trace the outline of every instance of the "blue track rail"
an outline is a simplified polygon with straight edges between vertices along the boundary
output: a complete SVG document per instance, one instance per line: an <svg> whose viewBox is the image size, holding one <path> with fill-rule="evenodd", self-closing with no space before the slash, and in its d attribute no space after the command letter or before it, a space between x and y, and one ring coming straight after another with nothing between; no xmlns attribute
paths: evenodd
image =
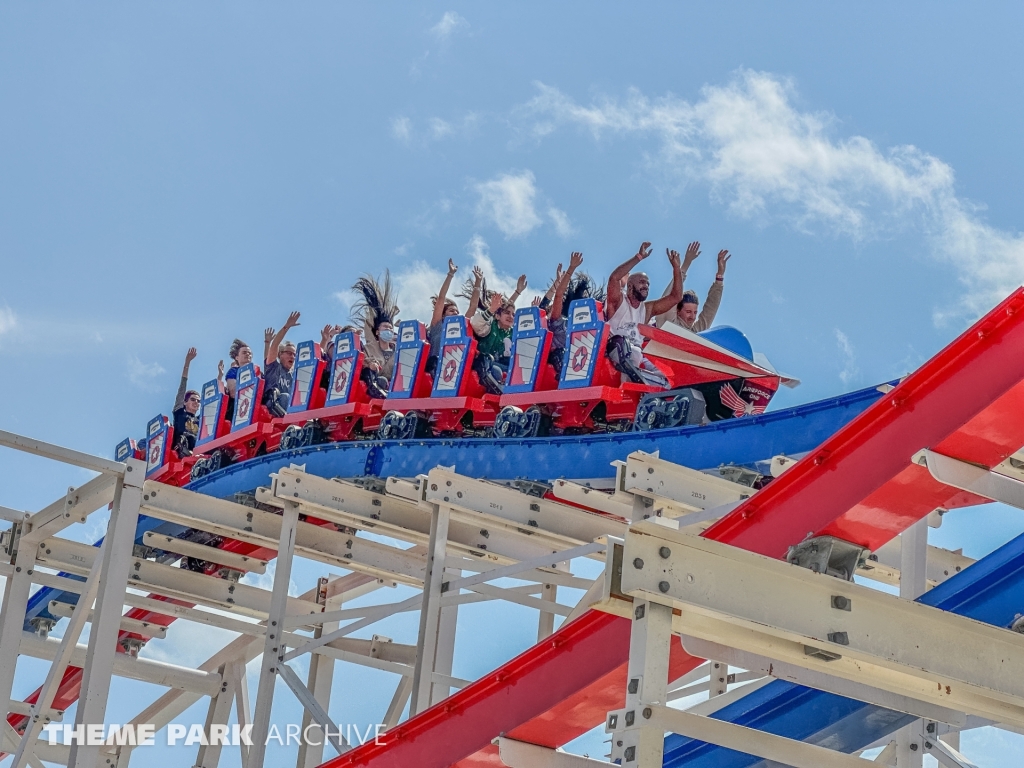
<svg viewBox="0 0 1024 768"><path fill-rule="evenodd" d="M857 752L918 718L841 696L777 680L713 714L714 718L848 753ZM921 597L918 602L992 625L1007 628L1024 609L1024 536L1023 534ZM664 767L669 768L746 768L766 765L760 758L675 735L666 738Z"/></svg>
<svg viewBox="0 0 1024 768"><path fill-rule="evenodd" d="M413 477L437 466L455 466L459 473L477 478L549 480L557 478L594 479L614 477L611 461L623 459L632 451L659 451L662 458L697 469L713 468L723 464L751 465L781 454L798 455L813 449L877 400L882 392L873 387L820 401L750 417L716 422L709 425L645 432L632 432L510 440L477 438L388 441L368 440L329 444L265 455L224 469L191 483L187 488L222 499L269 484L271 473L293 464L305 464L307 472L325 477L393 476ZM39 616L53 618L47 610L50 600L77 603L77 595L45 587L32 595L27 608L25 630L32 631L31 620ZM186 533L184 527L141 516L135 543L141 543L144 532L151 531L176 537ZM70 579L85 580L65 573Z"/></svg>

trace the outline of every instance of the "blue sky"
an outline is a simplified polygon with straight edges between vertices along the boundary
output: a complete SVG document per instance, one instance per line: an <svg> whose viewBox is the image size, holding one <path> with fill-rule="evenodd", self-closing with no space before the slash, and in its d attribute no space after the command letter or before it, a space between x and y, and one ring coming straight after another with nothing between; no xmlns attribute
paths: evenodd
<svg viewBox="0 0 1024 768"><path fill-rule="evenodd" d="M545 287L557 262L582 249L589 272L603 278L643 240L653 240L652 281L659 286L670 276L663 250L699 239L705 248L687 283L702 295L711 283L717 249L733 251L719 321L740 327L777 366L804 381L777 401L792 405L879 382L912 370L1024 278L1024 216L1020 36L1023 11L1016 4L644 4L310 4L296 8L253 3L109 4L102 6L5 4L0 9L0 358L1 427L107 456L124 435L140 435L148 417L170 408L185 349L196 346L192 385L211 378L235 335L258 347L264 326L279 326L292 308L304 313L295 340L314 337L322 324L346 322L353 278L389 266L399 282L403 317L422 317L450 256L467 276L474 261L486 265L499 287L524 270L533 287ZM43 482L8 485L0 504L36 509L82 478L3 453L0 472ZM1017 516L997 510L982 533L969 520L976 511L950 514L936 539L980 556L1021 531ZM982 745L973 754L999 765L1000 750Z"/></svg>

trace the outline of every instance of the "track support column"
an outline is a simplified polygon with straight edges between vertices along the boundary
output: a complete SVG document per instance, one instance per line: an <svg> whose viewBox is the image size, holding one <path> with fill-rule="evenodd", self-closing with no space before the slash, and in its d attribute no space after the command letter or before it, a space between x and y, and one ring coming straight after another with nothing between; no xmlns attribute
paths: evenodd
<svg viewBox="0 0 1024 768"><path fill-rule="evenodd" d="M211 698L205 723L205 732L210 740L210 744L202 744L199 748L194 768L217 768L224 742L218 736L228 737L228 722L235 693L233 681L228 673L228 665L224 664L219 671L222 678L220 691ZM214 733L215 727L220 732L216 736Z"/></svg>
<svg viewBox="0 0 1024 768"><path fill-rule="evenodd" d="M926 576L927 572L928 522L927 516L901 533L901 552L900 597L909 600L915 600L927 590ZM924 723L919 720L895 733L896 749L896 764L902 768L922 768L924 751L921 735Z"/></svg>
<svg viewBox="0 0 1024 768"><path fill-rule="evenodd" d="M667 705L667 695L670 646L672 634L672 607L640 600L634 600L627 679L626 704L624 709L608 713L606 728L612 735L611 760L618 761L626 768L662 768L664 753L664 733L661 728L645 723L651 716L650 705Z"/></svg>
<svg viewBox="0 0 1024 768"><path fill-rule="evenodd" d="M84 674L74 725L99 725L104 723L128 576L142 498L142 487L145 480L145 463L131 458L127 463L123 479L118 480L101 557L97 598L92 620ZM100 746L81 745L74 743L71 747L69 765L75 768L98 768L100 764Z"/></svg>
<svg viewBox="0 0 1024 768"><path fill-rule="evenodd" d="M288 502L284 505L278 553L259 682L253 719L252 742L246 768L263 768L269 731L272 707L279 666L284 664L285 645L282 640L294 550L295 538L298 521L298 505Z"/></svg>
<svg viewBox="0 0 1024 768"><path fill-rule="evenodd" d="M541 642L554 632L554 626L555 614L548 612L541 612L539 616L537 642ZM557 585L553 584L544 584L541 599L547 601L556 602L557 598Z"/></svg>
<svg viewBox="0 0 1024 768"><path fill-rule="evenodd" d="M322 727L314 721L310 711L303 708L302 731L296 764L296 768L314 768L324 762L323 758L325 738ZM312 695L325 711L329 708L336 660L328 656L312 652L309 659L309 672L306 684ZM335 576L331 578L320 578L318 594L324 594L323 600L318 599L325 607L325 611L341 610L342 606L342 593L327 598L330 583L340 578ZM318 638L339 628L340 622L335 621L318 625L313 636ZM310 736L308 742L305 737L308 728ZM309 741L319 741L321 744L313 744Z"/></svg>
<svg viewBox="0 0 1024 768"><path fill-rule="evenodd" d="M450 507L441 504L434 506L431 524L418 637L418 651L413 681L410 711L410 716L430 707L438 645L441 614L440 600L442 592L450 515Z"/></svg>

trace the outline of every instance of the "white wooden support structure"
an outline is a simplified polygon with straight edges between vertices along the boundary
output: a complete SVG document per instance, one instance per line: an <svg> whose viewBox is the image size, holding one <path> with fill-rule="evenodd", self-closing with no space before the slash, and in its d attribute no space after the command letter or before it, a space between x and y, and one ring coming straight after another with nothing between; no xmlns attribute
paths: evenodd
<svg viewBox="0 0 1024 768"><path fill-rule="evenodd" d="M539 642L549 636L554 632L555 612L541 611L538 623L537 641ZM557 602L557 592L558 586L555 584L543 584L543 599L552 602Z"/></svg>
<svg viewBox="0 0 1024 768"><path fill-rule="evenodd" d="M955 768L973 765L959 752L958 731L992 724L1024 732L1024 681L992 670L1024 662L1024 637L908 601L971 564L962 554L927 546L927 521L880 549L858 574L900 586L903 599L693 537L756 490L713 472L699 472L638 451L616 464L614 481L555 480L548 495L460 475L452 468L435 468L424 476L354 482L315 477L297 466L279 470L255 496L257 507L133 479L138 469L0 432L0 445L11 444L101 473L33 515L0 507L0 521L17 527L2 540L13 556L0 569L8 577L0 629L0 692L8 701L18 654L53 660L38 711L19 702L6 707L32 719L25 739L8 728L3 741L19 768L50 758L112 768L127 768L134 747L51 748L37 738L39 724L60 714L45 706L68 663L86 668L86 694L78 708L101 723L112 674L170 687L131 721L163 727L207 695L206 730L227 725L233 707L240 725L252 727L253 748L241 747L243 767L263 768L276 679L280 676L303 706L302 730L330 730L337 751L346 749L328 710L337 660L394 673L397 684L381 725L396 726L406 708L419 713L468 683L453 676L458 606L486 600L505 600L536 610L538 641L552 633L559 615L571 620L592 607L631 618L626 706L608 715L613 757L626 766L661 766L664 732L669 730L795 766L852 766L853 757L712 720L707 716L774 679L783 679L919 716L905 736L879 743L894 760L907 743ZM240 634L195 670L113 652L119 629L158 639L164 632L120 616L123 605ZM150 517L279 552L272 591L175 566L177 556L220 565L224 572L264 572L268 561L150 532L135 552L133 511ZM1010 464L991 473L927 451L917 457L941 481L997 500L1024 505L1024 472ZM71 620L61 641L24 632L25 606L32 583L81 595L78 604L52 603L51 614ZM608 763L502 737L495 742L505 765L587 768ZM287 594L295 556L351 571L322 599L322 585L296 598ZM61 532L116 497L108 538L113 553L62 537ZM391 616L419 610L417 645L352 636ZM625 557L621 580L579 578L567 569L574 558L614 560L615 545ZM668 651L675 634L693 655L715 660L668 683ZM417 591L408 599L354 607L353 598L398 583ZM244 665L264 654L254 713L248 697ZM309 743L295 757L297 768L312 768L324 761L324 747ZM196 754L196 767L216 767L224 749L213 741ZM709 697L682 713L667 704L705 691ZM310 677L302 681L287 662L308 654ZM81 627L95 619L89 646L76 643ZM830 601L839 594L853 606L838 612ZM326 521L326 526L298 520L301 515ZM53 571L89 577L81 582ZM933 690L936 678L951 690ZM930 650L941 636L942 653Z"/></svg>
<svg viewBox="0 0 1024 768"><path fill-rule="evenodd" d="M451 687L444 678L451 678L453 670L458 619L459 602L442 602L438 619L437 641L434 657L430 699L431 706L450 696ZM457 582L462 576L462 570L455 568L445 568L442 585ZM545 615L542 610L541 617Z"/></svg>
<svg viewBox="0 0 1024 768"><path fill-rule="evenodd" d="M223 742L218 736L228 737L228 722L234 700L235 691L231 677L228 673L228 664L224 664L219 670L222 680L220 689L211 698L204 726L204 731L210 743L200 745L198 751L194 768L217 768L223 747Z"/></svg>
<svg viewBox="0 0 1024 768"><path fill-rule="evenodd" d="M643 714L651 703L667 704L670 643L672 638L672 608L668 605L640 600L633 603L625 708L608 713L605 730L612 735L611 759L631 768L660 768L663 762L664 750L664 732L645 726Z"/></svg>
<svg viewBox="0 0 1024 768"><path fill-rule="evenodd" d="M499 758L503 764L512 768L602 768L612 765L607 762L592 759L537 745L519 741L502 736L494 740L499 750Z"/></svg>
<svg viewBox="0 0 1024 768"><path fill-rule="evenodd" d="M1024 724L1024 686L1005 678L999 671L1024 663L1024 639L1018 633L978 623L933 608L670 529L662 524L642 523L632 527L625 539L620 597L599 602L599 608L625 616L638 606L656 602L680 612L671 622L688 652L706 657L734 660L737 665L756 670L760 663L787 680L787 670L799 669L795 681L904 711L940 718L954 728L994 721L1019 730ZM804 744L786 743L730 725L683 718L653 706L654 732L661 728L792 765L847 765L851 758ZM925 727L919 722L913 735L917 750L907 747L906 753L925 753ZM925 548L924 536L905 544L907 551ZM908 561L903 569L923 577L924 569ZM897 736L893 755L903 753Z"/></svg>
<svg viewBox="0 0 1024 768"><path fill-rule="evenodd" d="M665 602L682 611L676 618L677 632L738 649L762 654L792 664L1017 727L1024 727L1024 682L1001 671L1024 663L1024 636L917 603L708 540L647 523L635 525L626 537L621 588L635 598ZM838 608L840 597L850 610Z"/></svg>
<svg viewBox="0 0 1024 768"><path fill-rule="evenodd" d="M756 493L753 488L676 464L642 452L634 452L628 456L622 476L622 490L647 501L646 512L633 518L635 522L650 517L677 519L680 525L689 525L714 520L724 515L742 501Z"/></svg>
<svg viewBox="0 0 1024 768"><path fill-rule="evenodd" d="M395 692L382 720L382 724L385 730L390 729L397 725L410 699L412 690L412 676L403 676L400 680L396 688Z"/></svg>
<svg viewBox="0 0 1024 768"><path fill-rule="evenodd" d="M275 671L285 682L315 722L319 725L325 740L331 742L339 754L345 751L346 747L341 730L331 719L326 710L302 682L295 671L285 663L281 662ZM249 765L256 765L250 756Z"/></svg>
<svg viewBox="0 0 1024 768"><path fill-rule="evenodd" d="M35 705L32 706L28 725L25 729L11 764L11 768L23 768L27 765L37 738L49 721L47 713L51 706L59 684L63 677L86 622L92 612L92 603L98 592L103 567L96 567L90 574L61 640L58 653L51 664ZM111 545L106 538L100 549L101 560L105 560L103 554Z"/></svg>
<svg viewBox="0 0 1024 768"><path fill-rule="evenodd" d="M108 461L0 431L0 445L4 445L87 468L102 467L103 474L87 482L78 489L69 489L65 496L35 514L26 516L22 522L15 522L7 537L7 553L11 558L11 570L6 581L0 619L0 709L5 713L10 711L10 700L30 591L35 574L36 548L41 541L76 522L83 522L88 514L114 500L117 480L127 469L126 465Z"/></svg>
<svg viewBox="0 0 1024 768"><path fill-rule="evenodd" d="M968 716L958 710L933 703L833 676L825 670L814 670L761 655L735 649L684 634L681 639L685 648L696 656L722 658L733 666L750 670L735 677L737 682L771 676L763 679L778 679L865 702L880 707L919 716L925 720L936 721L954 728L968 728L994 724L990 720ZM670 691L670 700L675 697Z"/></svg>
<svg viewBox="0 0 1024 768"><path fill-rule="evenodd" d="M998 501L1019 509L1024 509L1024 482L1015 478L928 450L922 450L913 457L914 462L926 467L934 478L941 483L964 490L994 501Z"/></svg>
<svg viewBox="0 0 1024 768"><path fill-rule="evenodd" d="M410 715L428 709L431 703L440 626L442 586L444 582L445 563L448 531L451 509L446 503L434 505L428 549L428 560L421 602L421 610L417 645L418 651L411 692Z"/></svg>
<svg viewBox="0 0 1024 768"><path fill-rule="evenodd" d="M901 553L900 597L909 601L920 597L927 589L928 520L924 518L908 528L900 535ZM907 768L922 768L924 755L923 740L920 735L923 728L923 721L919 720L899 730L895 736L895 760L899 766Z"/></svg>
<svg viewBox="0 0 1024 768"><path fill-rule="evenodd" d="M128 582L128 573L142 499L142 487L145 477L145 463L131 458L127 463L123 479L118 481L106 537L110 543L102 548L98 590L91 628L80 696L76 712L75 725L100 724L104 723L116 652L117 638L123 606L123 598ZM100 768L100 747L96 745L80 744L76 741L71 747L70 762L77 768Z"/></svg>
<svg viewBox="0 0 1024 768"><path fill-rule="evenodd" d="M253 717L252 743L245 768L263 768L269 731L275 687L280 668L284 663L283 623L287 610L289 589L299 515L298 506L294 504L286 504L282 515L278 540L278 553L260 675Z"/></svg>
<svg viewBox="0 0 1024 768"><path fill-rule="evenodd" d="M310 656L307 686L311 694L325 712L329 708L335 667L335 661L330 657L315 653ZM301 739L295 768L314 768L323 762L325 740L322 728L313 721L312 713L304 707L301 726L303 734L310 728L311 739ZM343 594L339 593L328 595L329 587L338 580L322 577L318 584L318 591L322 596L322 603L326 610L341 610L343 603ZM314 638L319 638L325 631L329 632L338 628L340 622L330 621L317 626L314 633Z"/></svg>

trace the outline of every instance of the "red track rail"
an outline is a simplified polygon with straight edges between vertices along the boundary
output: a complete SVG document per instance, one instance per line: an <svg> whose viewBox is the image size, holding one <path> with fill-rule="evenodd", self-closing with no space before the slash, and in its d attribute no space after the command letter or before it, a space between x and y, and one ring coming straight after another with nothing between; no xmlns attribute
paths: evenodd
<svg viewBox="0 0 1024 768"><path fill-rule="evenodd" d="M938 485L924 469L910 465L911 455L926 447L992 468L1024 444L1024 289L1019 289L899 385L758 494L707 531L704 536L776 558L807 535L833 534L876 548L939 506L949 508L979 503L982 499ZM630 626L625 619L588 612L529 650L435 706L385 733L379 745L371 742L323 764L322 768L357 766L388 768L500 765L489 742L499 734L550 747L561 746L603 722L607 710L622 707ZM701 663L673 646L673 678Z"/></svg>

